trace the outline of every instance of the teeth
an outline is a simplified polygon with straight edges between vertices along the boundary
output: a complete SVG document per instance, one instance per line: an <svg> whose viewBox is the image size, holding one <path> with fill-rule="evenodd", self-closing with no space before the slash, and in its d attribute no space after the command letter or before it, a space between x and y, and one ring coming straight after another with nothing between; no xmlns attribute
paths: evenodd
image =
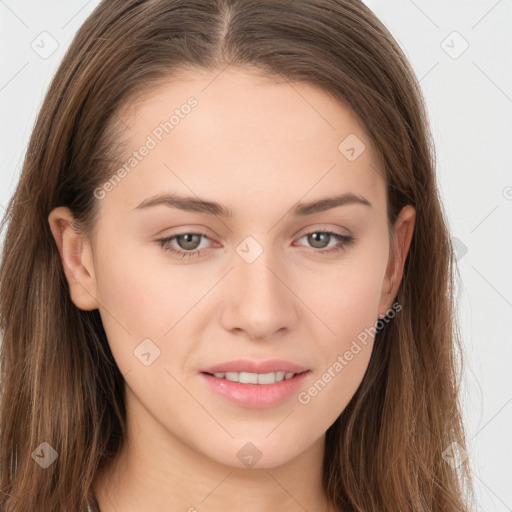
<svg viewBox="0 0 512 512"><path fill-rule="evenodd" d="M260 374L245 372L219 372L214 374L215 377L226 380L248 384L271 384L292 378L296 374L292 373L287 373L282 371Z"/></svg>

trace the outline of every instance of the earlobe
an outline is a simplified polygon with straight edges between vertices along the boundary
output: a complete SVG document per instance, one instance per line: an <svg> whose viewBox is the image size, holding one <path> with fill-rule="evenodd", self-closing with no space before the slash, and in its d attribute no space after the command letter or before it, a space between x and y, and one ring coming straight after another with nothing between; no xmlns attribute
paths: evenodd
<svg viewBox="0 0 512 512"><path fill-rule="evenodd" d="M390 256L383 285L381 300L379 307L380 312L388 310L392 305L392 301L396 295L403 275L403 271L411 243L414 230L416 213L415 208L411 205L407 205L401 211L395 223L394 244L390 251Z"/></svg>
<svg viewBox="0 0 512 512"><path fill-rule="evenodd" d="M72 223L73 217L69 209L64 207L58 207L51 212L48 218L49 224L58 249L62 265L68 282L71 298L74 304L79 308L86 311L98 309L97 290L90 244L86 236L75 229Z"/></svg>

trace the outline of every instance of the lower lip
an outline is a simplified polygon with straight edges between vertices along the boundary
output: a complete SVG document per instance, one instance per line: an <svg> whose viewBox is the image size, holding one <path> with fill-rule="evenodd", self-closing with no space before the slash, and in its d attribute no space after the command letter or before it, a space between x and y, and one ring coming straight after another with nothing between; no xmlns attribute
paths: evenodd
<svg viewBox="0 0 512 512"><path fill-rule="evenodd" d="M276 406L282 403L299 390L310 373L310 370L296 375L292 378L271 384L264 385L256 384L245 384L217 378L209 374L203 373L200 374L204 379L211 389L228 400L240 406L250 408L264 408Z"/></svg>

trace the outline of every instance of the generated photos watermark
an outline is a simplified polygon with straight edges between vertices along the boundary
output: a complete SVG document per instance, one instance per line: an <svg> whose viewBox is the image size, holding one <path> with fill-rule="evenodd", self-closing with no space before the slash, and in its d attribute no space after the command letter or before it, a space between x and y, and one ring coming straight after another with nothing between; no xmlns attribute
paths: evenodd
<svg viewBox="0 0 512 512"><path fill-rule="evenodd" d="M385 316L377 321L374 326L365 329L357 335L357 339L353 340L349 349L344 352L343 355L338 355L336 360L321 376L317 381L305 391L301 391L297 397L299 403L303 405L309 404L313 398L319 394L327 385L330 382L360 353L362 349L361 345L366 346L370 337L373 338L377 332L383 328L402 308L402 305L396 302L392 306L387 312Z"/></svg>
<svg viewBox="0 0 512 512"><path fill-rule="evenodd" d="M108 181L94 190L94 197L99 200L104 199L108 193L112 191L133 169L137 167L164 138L167 135L187 117L198 104L198 100L191 96L186 103L175 109L173 114L166 120L158 124L146 138L145 143L139 147L139 149L133 152L132 156L116 171Z"/></svg>

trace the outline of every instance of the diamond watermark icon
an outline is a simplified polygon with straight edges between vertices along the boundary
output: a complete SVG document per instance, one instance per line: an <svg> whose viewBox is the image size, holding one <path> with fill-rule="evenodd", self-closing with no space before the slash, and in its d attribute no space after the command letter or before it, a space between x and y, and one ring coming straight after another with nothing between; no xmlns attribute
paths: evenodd
<svg viewBox="0 0 512 512"><path fill-rule="evenodd" d="M441 48L453 59L457 59L469 48L469 44L465 38L457 31L452 31L441 43Z"/></svg>
<svg viewBox="0 0 512 512"><path fill-rule="evenodd" d="M263 252L263 248L252 236L248 236L237 246L236 251L247 263L251 263L255 261Z"/></svg>
<svg viewBox="0 0 512 512"><path fill-rule="evenodd" d="M160 350L156 344L150 339L144 339L133 351L134 355L146 366L151 365L160 355Z"/></svg>
<svg viewBox="0 0 512 512"><path fill-rule="evenodd" d="M452 442L442 453L442 458L449 464L452 469L456 469L460 467L468 457L468 454L464 448L456 442Z"/></svg>
<svg viewBox="0 0 512 512"><path fill-rule="evenodd" d="M452 237L452 243L456 259L456 261L458 261L462 259L464 255L468 252L468 248L461 240L456 237Z"/></svg>
<svg viewBox="0 0 512 512"><path fill-rule="evenodd" d="M43 442L33 451L31 455L34 460L44 469L48 468L58 457L58 453L54 450L52 446L46 442Z"/></svg>
<svg viewBox="0 0 512 512"><path fill-rule="evenodd" d="M365 151L366 147L364 143L354 134L349 134L338 146L338 150L350 161L354 161Z"/></svg>
<svg viewBox="0 0 512 512"><path fill-rule="evenodd" d="M59 45L57 41L49 32L43 31L31 42L31 47L39 56L41 58L45 60L49 58L57 49Z"/></svg>
<svg viewBox="0 0 512 512"><path fill-rule="evenodd" d="M248 468L252 467L262 458L262 453L252 442L248 442L237 452L237 456L242 463Z"/></svg>

